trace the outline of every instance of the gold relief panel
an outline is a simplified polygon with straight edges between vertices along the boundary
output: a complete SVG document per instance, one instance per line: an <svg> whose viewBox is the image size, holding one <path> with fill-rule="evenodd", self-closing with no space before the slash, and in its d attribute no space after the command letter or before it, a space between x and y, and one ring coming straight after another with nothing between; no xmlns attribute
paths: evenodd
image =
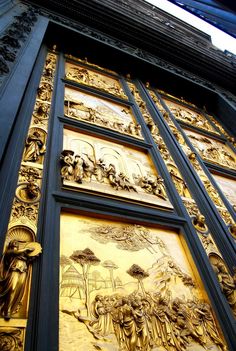
<svg viewBox="0 0 236 351"><path fill-rule="evenodd" d="M75 64L67 62L65 67L66 71L65 75L66 79L71 80L84 85L90 86L123 99L127 99L127 98L120 83L118 78L112 77L89 68Z"/></svg>
<svg viewBox="0 0 236 351"><path fill-rule="evenodd" d="M186 255L187 251L177 232L165 228L153 227L67 213L61 215L60 260L59 346L59 350L82 351L86 350L91 351L95 349L105 351L163 350L168 351L202 351L209 348L213 351L227 350L222 339L210 307L206 299L206 295L194 266L190 264L191 258Z"/></svg>
<svg viewBox="0 0 236 351"><path fill-rule="evenodd" d="M219 134L212 126L206 118L206 117L201 114L197 112L178 103L168 100L164 99L164 101L170 110L177 120L184 122L188 124L196 127L213 133Z"/></svg>
<svg viewBox="0 0 236 351"><path fill-rule="evenodd" d="M111 101L103 98L92 95L73 88L66 87L65 90L64 112L66 116L75 119L107 128L123 134L126 134L136 138L143 139L141 132L141 126L135 122L135 118L130 107L120 104Z"/></svg>
<svg viewBox="0 0 236 351"><path fill-rule="evenodd" d="M157 173L150 158L144 151L140 151L136 149L106 140L65 129L63 146L64 150L61 155L61 174L64 186L80 190L99 193L106 196L117 197L143 204L147 204L167 210L172 210L173 208L167 197L163 179Z"/></svg>
<svg viewBox="0 0 236 351"><path fill-rule="evenodd" d="M236 207L236 180L234 179L223 176L216 174L212 174L218 185L228 200L231 204L231 205Z"/></svg>
<svg viewBox="0 0 236 351"><path fill-rule="evenodd" d="M202 158L206 161L213 163L226 168L235 169L236 165L236 155L227 145L222 142L209 137L204 136L200 134L188 130L184 130L193 145L199 153Z"/></svg>

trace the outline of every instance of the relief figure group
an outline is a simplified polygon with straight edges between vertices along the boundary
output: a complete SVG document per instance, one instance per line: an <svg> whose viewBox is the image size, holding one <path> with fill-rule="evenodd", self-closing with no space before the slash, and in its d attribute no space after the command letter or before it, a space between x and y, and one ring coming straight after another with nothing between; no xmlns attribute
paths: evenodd
<svg viewBox="0 0 236 351"><path fill-rule="evenodd" d="M78 183L91 182L92 178L98 182L109 184L113 189L138 192L142 189L145 193L158 196L164 200L168 199L167 198L163 179L158 175L156 176L148 174L144 176L133 174L133 182L124 172L118 171L116 166L111 163L107 163L100 157L96 162L88 154L74 155L74 152L70 150L64 150L61 155L61 162L62 166L61 171L61 175L64 180L74 181Z"/></svg>

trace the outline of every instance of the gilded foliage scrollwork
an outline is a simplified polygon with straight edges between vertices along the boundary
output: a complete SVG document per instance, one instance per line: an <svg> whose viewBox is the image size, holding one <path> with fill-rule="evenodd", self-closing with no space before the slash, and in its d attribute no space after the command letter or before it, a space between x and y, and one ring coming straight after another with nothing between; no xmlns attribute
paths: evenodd
<svg viewBox="0 0 236 351"><path fill-rule="evenodd" d="M1 351L21 351L23 350L23 346L24 334L22 329L20 328L4 327L0 327L0 347Z"/></svg>

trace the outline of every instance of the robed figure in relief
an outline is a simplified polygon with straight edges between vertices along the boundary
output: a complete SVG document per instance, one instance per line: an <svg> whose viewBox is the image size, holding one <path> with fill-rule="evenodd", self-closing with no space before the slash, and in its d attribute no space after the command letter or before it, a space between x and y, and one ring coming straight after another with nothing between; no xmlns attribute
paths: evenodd
<svg viewBox="0 0 236 351"><path fill-rule="evenodd" d="M10 241L4 254L1 261L0 270L0 312L2 316L6 319L10 319L13 314L17 313L20 308L21 304L23 300L27 281L29 273L29 266L32 258L40 253L41 249L40 243L33 242L29 243L20 241L14 239Z"/></svg>

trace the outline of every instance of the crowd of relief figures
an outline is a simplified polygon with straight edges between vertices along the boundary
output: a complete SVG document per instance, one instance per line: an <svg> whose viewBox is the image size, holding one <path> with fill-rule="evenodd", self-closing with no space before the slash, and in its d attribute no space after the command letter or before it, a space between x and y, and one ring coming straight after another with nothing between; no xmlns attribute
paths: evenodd
<svg viewBox="0 0 236 351"><path fill-rule="evenodd" d="M181 121L196 127L210 132L219 134L207 119L206 117L199 113L193 110L175 102L172 102L169 100L164 99L164 101L168 107L169 109L175 117L177 119Z"/></svg>
<svg viewBox="0 0 236 351"><path fill-rule="evenodd" d="M61 222L61 247L60 316L60 350L67 350L70 344L71 351L79 350L132 351L180 351L187 350L202 351L207 349L212 350L227 350L221 337L209 304L204 299L201 291L195 279L178 236L175 232L137 225L114 222L67 214L63 214Z"/></svg>
<svg viewBox="0 0 236 351"><path fill-rule="evenodd" d="M117 77L113 77L91 69L86 67L81 66L69 63L66 63L66 78L74 81L78 83L92 87L113 95L123 99L127 99L127 96L125 94Z"/></svg>
<svg viewBox="0 0 236 351"><path fill-rule="evenodd" d="M63 184L75 187L80 187L98 192L108 192L113 195L127 197L134 200L148 202L169 207L169 203L167 197L163 179L159 175L155 175L155 171L148 156L144 152L97 138L80 134L69 130L64 130L64 145L65 149L61 155L61 175L63 179Z"/></svg>
<svg viewBox="0 0 236 351"><path fill-rule="evenodd" d="M199 153L201 157L205 160L218 165L229 168L235 169L236 165L236 156L232 150L227 146L223 143L219 141L212 138L207 137L187 130L186 133L193 145Z"/></svg>
<svg viewBox="0 0 236 351"><path fill-rule="evenodd" d="M142 138L141 130L141 126L134 122L134 116L132 115L131 108L124 105L119 104L81 91L66 87L65 90L65 115L71 118L73 118L104 127L118 132L123 134L127 134L138 138Z"/></svg>

